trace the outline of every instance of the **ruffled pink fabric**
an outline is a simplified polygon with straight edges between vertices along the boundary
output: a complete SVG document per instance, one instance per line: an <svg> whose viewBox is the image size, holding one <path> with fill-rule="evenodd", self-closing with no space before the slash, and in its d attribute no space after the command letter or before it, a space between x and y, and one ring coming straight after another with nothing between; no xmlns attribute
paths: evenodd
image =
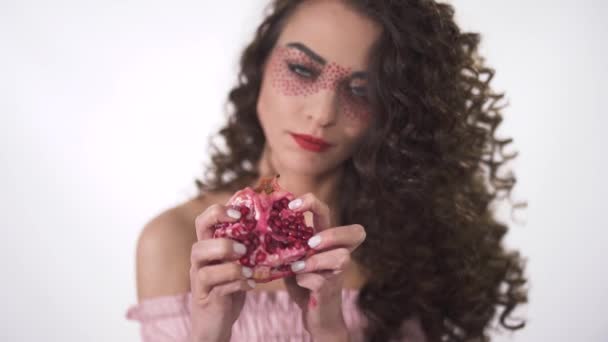
<svg viewBox="0 0 608 342"><path fill-rule="evenodd" d="M311 337L304 328L301 316L301 311L297 304L290 299L286 290L280 291L270 291L248 292L242 312L233 326L231 342L249 341L254 342L279 342L312 341ZM154 298L144 300L130 308L127 313L127 319L141 322L141 330L142 342L189 342L191 293L186 293L179 295ZM349 330L351 342L363 342L363 329L367 323L365 316L361 313L356 305L359 290L344 289L342 293L343 301L343 313L346 324ZM406 321L403 326L404 336L404 341L413 342L424 342L426 339L417 320Z"/></svg>

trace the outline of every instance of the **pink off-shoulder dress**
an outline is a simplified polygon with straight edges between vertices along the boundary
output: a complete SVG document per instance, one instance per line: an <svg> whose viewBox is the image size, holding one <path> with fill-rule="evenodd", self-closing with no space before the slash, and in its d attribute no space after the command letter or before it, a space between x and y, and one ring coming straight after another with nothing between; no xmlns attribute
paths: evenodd
<svg viewBox="0 0 608 342"><path fill-rule="evenodd" d="M311 337L304 328L301 316L301 311L297 304L291 300L286 290L277 291L251 291L247 293L243 309L239 317L233 326L231 342L281 342L312 341ZM140 322L142 342L189 342L191 293L186 293L181 295L161 297L145 300L129 308L126 318ZM361 313L357 306L356 301L359 291L354 289L344 289L342 293L343 301L343 314L352 342L363 342L363 329L367 323L365 316ZM409 320L402 325L403 335L402 341L413 342L427 342L426 338L417 320Z"/></svg>

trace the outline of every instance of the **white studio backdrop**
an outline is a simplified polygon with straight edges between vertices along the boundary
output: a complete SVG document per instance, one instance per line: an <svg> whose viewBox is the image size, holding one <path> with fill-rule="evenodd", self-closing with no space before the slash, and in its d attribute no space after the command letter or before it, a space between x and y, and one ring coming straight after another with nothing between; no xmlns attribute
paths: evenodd
<svg viewBox="0 0 608 342"><path fill-rule="evenodd" d="M124 318L127 307L136 302L134 258L136 240L143 225L160 211L184 201L196 192L193 183L206 159L207 137L221 125L226 94L235 81L239 54L260 20L266 0L184 1L80 1L0 0L0 221L3 236L0 240L0 341L137 341L139 325ZM606 257L601 253L608 242L606 210L606 136L601 134L608 123L600 100L607 95L607 6L605 1L494 1L453 0L462 29L483 33L482 52L497 71L493 87L506 92L509 105L501 132L514 138L520 157L514 165L518 180L515 199L528 200L524 226L513 225L507 243L529 258L530 305L520 312L528 318L528 328L495 341L567 341L608 342L608 280Z"/></svg>

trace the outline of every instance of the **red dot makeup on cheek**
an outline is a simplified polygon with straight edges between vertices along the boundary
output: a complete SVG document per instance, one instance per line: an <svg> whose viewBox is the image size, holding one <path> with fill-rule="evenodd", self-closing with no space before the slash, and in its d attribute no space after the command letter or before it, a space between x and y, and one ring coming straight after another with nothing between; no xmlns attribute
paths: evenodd
<svg viewBox="0 0 608 342"><path fill-rule="evenodd" d="M335 91L338 97L338 107L342 115L350 119L363 120L367 120L370 112L367 104L364 98L358 98L357 95L351 93L351 91L347 83L349 80L348 78L352 71L352 69L343 67L335 63L332 63L327 66L325 81L324 85Z"/></svg>
<svg viewBox="0 0 608 342"><path fill-rule="evenodd" d="M345 84L338 88L338 95L339 107L342 115L352 120L367 121L371 114L371 110L367 101L367 98L363 96L353 94L349 86Z"/></svg>
<svg viewBox="0 0 608 342"><path fill-rule="evenodd" d="M286 96L309 96L320 91L333 91L337 95L338 109L342 115L350 119L364 119L369 116L369 111L364 101L357 99L355 95L351 94L349 88L343 86L353 69L340 66L333 62L322 66L317 63L312 63L309 57L299 50L282 47L276 47L269 59L269 74L273 87Z"/></svg>
<svg viewBox="0 0 608 342"><path fill-rule="evenodd" d="M297 72L304 73L304 70L297 70L292 69L305 67L308 69L313 69L309 65L308 57L300 51L284 47L280 47L275 49L271 57L270 64L270 74L274 88L284 95L289 96L308 96L318 91L318 86L316 81L314 75L298 74ZM307 70L308 73L312 73L312 70Z"/></svg>

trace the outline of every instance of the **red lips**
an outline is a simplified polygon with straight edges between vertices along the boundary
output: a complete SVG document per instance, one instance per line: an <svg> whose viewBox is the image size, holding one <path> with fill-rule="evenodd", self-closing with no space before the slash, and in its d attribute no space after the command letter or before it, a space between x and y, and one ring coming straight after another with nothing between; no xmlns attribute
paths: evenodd
<svg viewBox="0 0 608 342"><path fill-rule="evenodd" d="M297 144L304 149L309 151L318 152L322 152L333 146L324 140L308 135L303 135L292 133L292 136Z"/></svg>

